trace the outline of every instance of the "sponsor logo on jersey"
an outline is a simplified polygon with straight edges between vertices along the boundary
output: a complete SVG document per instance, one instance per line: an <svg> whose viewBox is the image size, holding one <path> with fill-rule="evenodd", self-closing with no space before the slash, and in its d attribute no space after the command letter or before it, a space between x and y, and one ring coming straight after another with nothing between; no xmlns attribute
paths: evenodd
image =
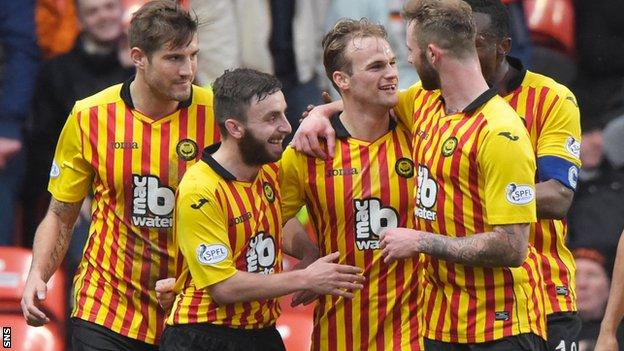
<svg viewBox="0 0 624 351"><path fill-rule="evenodd" d="M247 271L251 273L270 274L274 273L277 254L275 242L272 236L264 232L260 232L252 238L251 237L246 255L247 265Z"/></svg>
<svg viewBox="0 0 624 351"><path fill-rule="evenodd" d="M228 256L229 250L225 245L221 244L207 244L201 243L196 250L197 254L197 259L199 263L206 265L213 265L224 261Z"/></svg>
<svg viewBox="0 0 624 351"><path fill-rule="evenodd" d="M346 176L351 175L356 175L359 173L357 168L347 168L345 169L331 169L326 172L326 177Z"/></svg>
<svg viewBox="0 0 624 351"><path fill-rule="evenodd" d="M565 148L568 152L569 153L576 158L580 158L580 141L577 140L573 137L568 137L565 144Z"/></svg>
<svg viewBox="0 0 624 351"><path fill-rule="evenodd" d="M140 145L136 142L132 141L115 141L110 144L113 149L138 149Z"/></svg>
<svg viewBox="0 0 624 351"><path fill-rule="evenodd" d="M60 169L55 160L53 160L50 171L50 175L49 173L50 178L57 178L60 174Z"/></svg>
<svg viewBox="0 0 624 351"><path fill-rule="evenodd" d="M513 204L520 205L524 205L530 203L534 199L535 195L535 191L533 187L529 185L524 185L511 183L506 186L506 198L508 202Z"/></svg>
<svg viewBox="0 0 624 351"><path fill-rule="evenodd" d="M369 198L365 199L353 199L355 214L355 233L356 247L360 250L372 250L379 249L379 236L384 229L391 228L395 228L398 226L399 216L397 211L391 207L383 207L380 199L376 198Z"/></svg>
<svg viewBox="0 0 624 351"><path fill-rule="evenodd" d="M516 135L512 135L511 132L507 131L503 131L505 132L499 132L498 135L502 136L511 140L512 141L516 141L520 138Z"/></svg>
<svg viewBox="0 0 624 351"><path fill-rule="evenodd" d="M172 216L175 200L175 193L171 188L162 185L159 178L155 176L149 175L144 176L140 175L132 175L133 184L132 193L133 198L132 203L132 211L131 215L133 224L138 227L157 228L168 228L172 227Z"/></svg>

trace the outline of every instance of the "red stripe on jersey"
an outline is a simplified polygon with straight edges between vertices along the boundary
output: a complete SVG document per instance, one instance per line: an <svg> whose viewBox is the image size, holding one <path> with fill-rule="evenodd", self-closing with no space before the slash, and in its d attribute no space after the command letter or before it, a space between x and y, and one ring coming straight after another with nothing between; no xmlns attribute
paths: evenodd
<svg viewBox="0 0 624 351"><path fill-rule="evenodd" d="M126 148L123 152L123 164L122 168L124 181L129 181L131 185L127 185L127 189L132 189L132 149ZM134 117L130 108L126 107L124 121L124 141L133 141L134 135ZM124 221L127 228L131 228L132 220L129 215L132 211L133 195L131 191L124 191L125 205L128 207L124 209ZM125 277L132 277L133 263L134 258L127 254L123 256L124 266L123 271ZM122 327L126 330L130 330L134 312L134 308L126 308L124 314ZM128 232L126 236L127 241L126 246L126 252L130 253L134 253L136 244L135 237L132 233Z"/></svg>
<svg viewBox="0 0 624 351"><path fill-rule="evenodd" d="M148 228L141 228L139 240L141 240L142 251L140 253L141 268L140 271L140 282L148 282L150 278L150 269L151 263L147 260L151 257L148 246L150 235ZM142 139L141 165L141 175L146 175L151 174L151 165L150 161L151 147L151 138L152 132L150 124L142 120L143 140ZM149 302L145 299L141 299L140 310L141 315L145 318L149 318ZM139 327L139 334L143 335L147 333L148 325L150 323L141 323ZM135 253L139 250L135 249Z"/></svg>
<svg viewBox="0 0 624 351"><path fill-rule="evenodd" d="M376 334L377 344L378 349L383 350L384 346L384 341L386 329L384 327L384 322L387 318L388 288L387 284L388 272L388 265L384 264L380 261L375 264L379 266L378 293L377 299L378 301L377 315L378 325L378 330ZM382 190L380 193L382 203L390 203L390 185L389 172L388 157L387 142L380 145L377 156L379 167L380 190ZM390 336L394 330L390 329ZM396 295L397 300L401 295ZM401 264L396 264L395 266L403 265ZM398 300L394 303L399 304ZM401 222L398 223L400 226Z"/></svg>
<svg viewBox="0 0 624 351"><path fill-rule="evenodd" d="M546 95L548 94L549 89L547 88L543 88L539 90L539 95L537 103L537 110L536 115L539 119L540 116L544 116L543 114ZM539 123L537 123L536 132L537 130L537 135L541 135L541 124L546 122L546 118L541 118L541 121L535 121Z"/></svg>
<svg viewBox="0 0 624 351"><path fill-rule="evenodd" d="M535 88L531 87L529 87L527 92L526 103L526 110L525 114L526 128L530 131L533 125L535 116L534 115L535 93Z"/></svg>
<svg viewBox="0 0 624 351"><path fill-rule="evenodd" d="M371 188L370 163L368 148L359 146L359 151L362 167L361 181L362 187L362 198L369 198L371 195ZM362 350L367 348L370 331L369 326L369 299L367 298L360 299L361 336L360 341ZM364 270L367 282L361 291L361 296L365 297L370 296L370 289L372 269L372 251L368 250L364 250ZM352 188L345 185L345 191ZM354 212L346 212L350 214ZM367 271L369 276L366 276Z"/></svg>
<svg viewBox="0 0 624 351"><path fill-rule="evenodd" d="M106 128L106 149L105 156L106 178L106 186L109 190L110 203L110 208L113 209L117 207L114 180L114 174L115 170L114 166L115 156L114 149L111 145L115 142L116 128L116 103L110 103L107 105ZM120 250L119 245L119 224L116 216L113 216L114 221L112 230L108 230L105 220L102 232L113 236L112 244L110 248L110 256L108 260L110 267L108 271L116 271L116 266ZM119 294L112 293L111 300L106 315L104 323L105 327L111 328L118 308L119 300ZM111 275L110 283L112 292L119 290L119 280L115 277ZM102 301L102 296L96 293L95 298L96 301ZM98 257L98 262L103 262L100 257ZM100 252L103 253L104 244Z"/></svg>
<svg viewBox="0 0 624 351"><path fill-rule="evenodd" d="M188 109L186 108L179 111L179 133L178 142L188 138L189 120L188 113ZM178 184L187 168L187 162L183 162L182 160L178 160ZM202 153L202 149L201 144L197 143L198 149L196 158L200 158ZM203 130L201 131L197 128L197 140L201 136L203 139ZM199 113L199 105L198 107L198 115ZM199 119L199 116L196 117ZM176 150L177 146L176 144ZM177 154L177 149L176 153Z"/></svg>
<svg viewBox="0 0 624 351"><path fill-rule="evenodd" d="M555 106L560 98L557 94L553 100L551 104L548 109L544 118L542 118L541 122L538 126L537 133L538 137L541 135L542 129L549 117L552 116L552 111Z"/></svg>

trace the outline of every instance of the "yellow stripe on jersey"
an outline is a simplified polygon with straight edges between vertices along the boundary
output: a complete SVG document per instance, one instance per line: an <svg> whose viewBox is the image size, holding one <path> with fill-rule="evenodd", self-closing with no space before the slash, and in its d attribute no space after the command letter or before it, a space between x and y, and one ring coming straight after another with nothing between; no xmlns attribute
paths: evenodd
<svg viewBox="0 0 624 351"><path fill-rule="evenodd" d="M181 265L175 286L176 298L167 325L207 323L247 329L255 329L274 325L279 314L277 299L220 305L211 298L208 287L232 277L238 270L260 274L273 274L281 271L281 197L278 187L278 171L276 165L264 165L253 182L238 181L216 169L215 160L208 156L208 163L200 162L190 168L179 186L176 203L175 240L180 249L178 260Z"/></svg>
<svg viewBox="0 0 624 351"><path fill-rule="evenodd" d="M574 95L564 86L547 77L533 72L525 71L525 76L520 85L504 97L523 119L531 140L538 162L539 181L555 179L572 188L576 186L576 179L580 165L579 148L581 135L579 110ZM567 232L567 224L565 220L555 220L543 219L532 225L530 240L540 255L542 274L544 280L546 309L547 314L558 312L576 311L575 276L575 264L572 254L565 244ZM542 175L541 168L549 167L553 159L564 168L561 172L548 172L546 176ZM515 60L509 63L519 65Z"/></svg>
<svg viewBox="0 0 624 351"><path fill-rule="evenodd" d="M416 229L454 237L468 236L492 231L494 225L535 222L535 190L534 185L535 161L527 133L516 114L503 99L497 96L494 90L487 91L462 113L446 116L439 91L425 91L418 83L400 95L397 111L401 119L414 124L414 159L417 169L416 210ZM537 256L534 248L530 247L528 257L522 266L517 268L486 268L466 266L424 255L424 285L422 289L423 328L425 337L446 342L470 343L490 341L513 335L530 332L545 337L542 294L538 288L541 284Z"/></svg>
<svg viewBox="0 0 624 351"><path fill-rule="evenodd" d="M54 158L49 186L49 190L55 199L66 202L82 201L89 191L93 191L92 221L84 254L75 277L74 316L103 326L128 337L152 344L157 344L166 315L158 305L153 288L157 280L171 276L175 273L171 232L175 190L186 168L199 158L199 152L205 145L214 143L219 137L212 110L212 91L194 86L192 98L185 102L171 115L155 121L132 109L129 97L129 82L111 87L76 103L61 134Z"/></svg>
<svg viewBox="0 0 624 351"><path fill-rule="evenodd" d="M366 142L352 138L337 130L337 140L334 159L326 161L308 157L288 147L281 160L283 176L282 189L285 219L295 214L301 205L306 204L312 225L316 231L322 256L336 251L340 252L339 262L363 268L366 279L363 290L356 293L352 300L327 296L321 297L315 315L315 326L312 338L312 350L420 350L420 338L418 333L419 315L417 308L417 296L419 276L418 259L411 259L387 265L383 263L379 246L379 233L385 227L412 227L414 167L411 157L411 136L405 127L400 126L373 142Z"/></svg>

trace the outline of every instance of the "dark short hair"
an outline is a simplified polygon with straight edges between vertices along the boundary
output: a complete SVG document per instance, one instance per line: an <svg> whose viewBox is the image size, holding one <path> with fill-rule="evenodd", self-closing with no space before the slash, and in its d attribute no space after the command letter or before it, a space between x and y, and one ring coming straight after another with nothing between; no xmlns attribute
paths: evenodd
<svg viewBox="0 0 624 351"><path fill-rule="evenodd" d="M130 47L137 47L143 51L149 58L156 51L167 45L172 49L184 47L190 43L197 32L198 24L197 18L193 16L174 0L155 0L147 3L134 13L131 20L128 38Z"/></svg>
<svg viewBox="0 0 624 351"><path fill-rule="evenodd" d="M323 50L323 61L327 77L328 77L337 91L339 90L332 78L334 72L338 71L342 71L350 75L352 74L352 62L346 57L345 52L350 42L357 38L372 37L387 39L387 33L383 25L375 24L364 18L359 20L344 18L338 21L324 37L322 42Z"/></svg>
<svg viewBox="0 0 624 351"><path fill-rule="evenodd" d="M509 37L509 14L506 6L499 0L463 0L471 6L473 13L479 13L488 15L491 21L488 31L495 36L499 40Z"/></svg>
<svg viewBox="0 0 624 351"><path fill-rule="evenodd" d="M214 114L223 137L227 137L227 131L225 128L225 120L232 118L242 122L246 122L246 113L255 97L259 102L268 96L280 90L282 86L279 80L272 75L248 68L238 68L233 70L227 70L219 77L214 82L212 87L214 96Z"/></svg>
<svg viewBox="0 0 624 351"><path fill-rule="evenodd" d="M443 49L451 53L460 58L464 57L469 53L476 53L475 39L476 27L470 6L461 0L408 0L405 4L403 10L403 15L407 21L415 24L413 29L419 48L424 52L430 43L434 43Z"/></svg>

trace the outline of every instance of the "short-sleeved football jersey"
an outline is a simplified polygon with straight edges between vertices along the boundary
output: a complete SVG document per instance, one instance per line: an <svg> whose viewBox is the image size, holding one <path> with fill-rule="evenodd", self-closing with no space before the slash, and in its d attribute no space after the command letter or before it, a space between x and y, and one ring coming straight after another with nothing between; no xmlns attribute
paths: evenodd
<svg viewBox="0 0 624 351"><path fill-rule="evenodd" d="M419 83L401 93L396 111L400 118L411 125L414 139L414 161L417 175L415 197L416 229L453 237L463 237L492 231L495 225L536 222L534 177L536 164L528 134L517 115L494 89L487 90L463 111L455 114L447 115L439 91L425 91ZM545 338L543 303L537 253L530 245L528 256L523 265L517 268L495 268L473 267L423 255L424 280L422 288L423 333L425 337L445 342L474 343L490 341L513 335L532 332Z"/></svg>
<svg viewBox="0 0 624 351"><path fill-rule="evenodd" d="M316 231L321 255L340 251L339 263L361 267L366 279L363 290L356 292L354 299L337 298L330 296L321 296L315 315L315 321L312 339L312 350L420 350L418 322L417 299L419 272L417 258L385 264L379 248L379 235L383 229L393 227L412 227L413 197L415 173L411 153L411 135L404 126L391 121L388 132L372 143L351 137L337 115L331 119L338 138L333 160L323 160L301 154L290 148L285 151L281 163L283 174L282 191L285 219L293 216L302 204L306 204L311 222Z"/></svg>
<svg viewBox="0 0 624 351"><path fill-rule="evenodd" d="M185 170L200 157L200 149L220 139L212 110L212 91L193 85L191 98L179 104L179 109L170 115L156 121L134 109L128 82L111 87L76 103L60 136L50 175L49 190L55 199L65 202L80 202L89 192L93 192L92 221L83 257L74 280L74 308L72 316L98 324L128 337L152 344L157 344L166 315L158 305L154 289L156 281L173 275L175 271L172 240L172 221L175 191Z"/></svg>
<svg viewBox="0 0 624 351"><path fill-rule="evenodd" d="M170 325L208 323L236 328L257 329L274 325L280 312L277 299L220 305L211 298L208 287L228 279L239 271L261 274L273 274L281 271L282 222L281 211L281 198L279 186L279 171L276 164L263 165L253 182L239 181L210 156L218 148L218 144L205 150L201 161L190 168L182 180L177 194L175 224L175 242L179 248L178 261L181 266L174 289L176 296L171 314L166 322Z"/></svg>

